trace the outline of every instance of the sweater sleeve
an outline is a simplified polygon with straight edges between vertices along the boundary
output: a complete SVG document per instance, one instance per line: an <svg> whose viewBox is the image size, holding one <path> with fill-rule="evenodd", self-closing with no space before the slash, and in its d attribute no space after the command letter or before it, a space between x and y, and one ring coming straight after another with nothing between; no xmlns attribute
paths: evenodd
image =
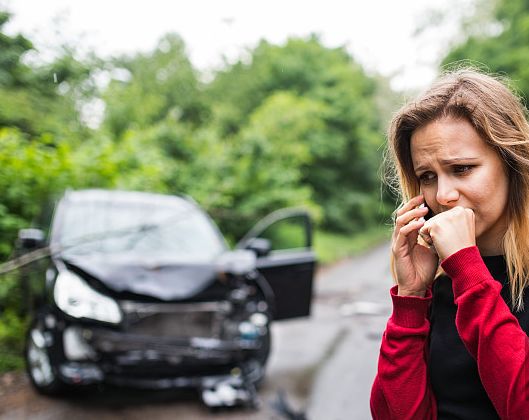
<svg viewBox="0 0 529 420"><path fill-rule="evenodd" d="M455 302L457 306L456 325L459 334L467 349L476 360L481 381L499 416L503 419L514 419L529 418L529 340L500 294L502 285L493 279L482 259L476 246L460 250L442 262L442 267L452 280Z"/></svg>
<svg viewBox="0 0 529 420"><path fill-rule="evenodd" d="M426 360L427 342L430 326L427 316L428 310L431 300L431 291L424 298L416 297L403 297L397 295L397 285L391 289L391 296L393 303L393 312L388 322L382 340L378 364L378 372L372 387L370 405L373 419L433 419L437 417L436 403L430 387Z"/></svg>

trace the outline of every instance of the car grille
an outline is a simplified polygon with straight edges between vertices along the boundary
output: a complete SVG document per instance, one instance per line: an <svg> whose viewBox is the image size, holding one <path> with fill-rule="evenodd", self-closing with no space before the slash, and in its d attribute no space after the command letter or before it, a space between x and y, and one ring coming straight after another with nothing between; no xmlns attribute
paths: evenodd
<svg viewBox="0 0 529 420"><path fill-rule="evenodd" d="M220 338L222 333L222 327L223 321L231 310L231 304L225 301L217 302L204 302L180 304L148 303L143 303L128 301L123 301L121 306L126 318L127 332L140 335L156 337L175 338L207 337Z"/></svg>

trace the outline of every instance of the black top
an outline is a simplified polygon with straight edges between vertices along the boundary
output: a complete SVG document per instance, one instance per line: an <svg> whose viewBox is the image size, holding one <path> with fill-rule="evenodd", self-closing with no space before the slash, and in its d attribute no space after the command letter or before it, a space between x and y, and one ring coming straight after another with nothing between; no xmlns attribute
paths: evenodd
<svg viewBox="0 0 529 420"><path fill-rule="evenodd" d="M455 321L457 308L454 302L454 298L451 278L443 274L436 280L432 288L433 297L430 316L431 324L429 343L429 368L431 385L437 402L439 419L498 419L499 417L485 391L478 374L477 363L467 350L458 334ZM503 285L501 295L511 310L511 299L507 276L506 262L503 256L483 257L486 265L493 277ZM529 310L514 313L524 331L529 333ZM524 296L525 308L529 308L529 293Z"/></svg>

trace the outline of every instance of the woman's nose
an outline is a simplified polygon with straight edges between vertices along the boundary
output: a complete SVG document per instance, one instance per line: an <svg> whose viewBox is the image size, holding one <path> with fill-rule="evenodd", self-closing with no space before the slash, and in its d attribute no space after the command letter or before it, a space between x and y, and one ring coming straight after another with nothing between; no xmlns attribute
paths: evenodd
<svg viewBox="0 0 529 420"><path fill-rule="evenodd" d="M437 190L436 199L439 204L443 206L447 206L451 204L456 204L459 198L459 192L452 181L445 177L439 177L437 184L438 189Z"/></svg>

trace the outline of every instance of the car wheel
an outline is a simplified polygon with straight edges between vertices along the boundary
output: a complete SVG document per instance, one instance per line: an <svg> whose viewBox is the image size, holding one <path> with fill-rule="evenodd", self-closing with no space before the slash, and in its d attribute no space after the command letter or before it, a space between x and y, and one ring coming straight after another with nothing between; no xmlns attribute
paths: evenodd
<svg viewBox="0 0 529 420"><path fill-rule="evenodd" d="M264 367L267 363L270 354L271 348L271 336L270 325L267 326L267 331L262 341L262 346L259 350L257 357L257 359L262 366Z"/></svg>
<svg viewBox="0 0 529 420"><path fill-rule="evenodd" d="M56 371L56 367L52 364L46 344L46 340L42 330L36 321L29 330L26 338L25 357L26 369L32 384L39 393L46 395L57 395L61 394L66 390L66 386L57 375Z"/></svg>
<svg viewBox="0 0 529 420"><path fill-rule="evenodd" d="M266 365L270 354L271 348L271 336L270 325L268 325L266 335L263 336L262 341L262 347L258 351L252 360L249 364L251 372L250 376L250 380L257 389L263 384L266 372Z"/></svg>

